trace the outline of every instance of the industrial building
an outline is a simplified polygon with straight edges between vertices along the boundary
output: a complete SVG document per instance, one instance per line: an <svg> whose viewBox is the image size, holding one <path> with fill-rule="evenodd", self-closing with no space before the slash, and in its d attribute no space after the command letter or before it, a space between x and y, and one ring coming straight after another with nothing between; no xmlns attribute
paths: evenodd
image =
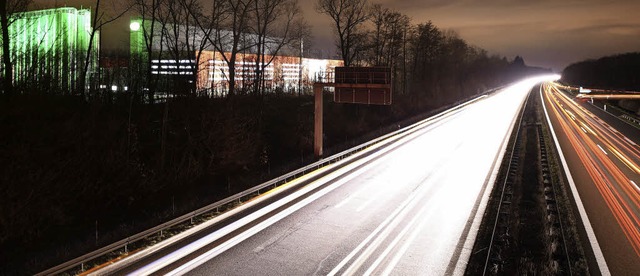
<svg viewBox="0 0 640 276"><path fill-rule="evenodd" d="M90 50L90 38L93 30L91 24L91 11L87 9L78 9L69 7L25 12L13 15L15 21L9 26L11 56L13 61L14 69L13 81L16 86L30 87L38 84L40 89L55 91L72 91L83 86L88 88L97 71L99 43L99 34L96 33ZM92 51L89 62L86 83L78 84L84 68L88 50Z"/></svg>
<svg viewBox="0 0 640 276"><path fill-rule="evenodd" d="M222 54L206 41L203 32L192 26L164 24L165 31L162 30L163 24L156 22L152 31L151 21L135 18L130 23L130 47L131 59L138 61L137 69L141 72L150 68L149 72L159 77L163 88L180 87L187 83L196 83L195 87L199 93L205 93L214 96L224 95L229 89L229 68ZM301 58L298 49L285 49L277 56L265 55L265 60L273 60L267 64L256 63L257 56L255 47L248 47L236 56L235 69L235 87L241 90L253 84L255 72L264 66L264 87L270 91L279 91L287 93L293 93L303 91L311 91L312 82L320 77L324 81L332 81L325 78L332 77L335 66L342 66L343 62L339 60ZM249 41L253 39L251 34L246 34L242 41ZM271 52L268 44L266 52ZM228 58L231 53L224 53Z"/></svg>

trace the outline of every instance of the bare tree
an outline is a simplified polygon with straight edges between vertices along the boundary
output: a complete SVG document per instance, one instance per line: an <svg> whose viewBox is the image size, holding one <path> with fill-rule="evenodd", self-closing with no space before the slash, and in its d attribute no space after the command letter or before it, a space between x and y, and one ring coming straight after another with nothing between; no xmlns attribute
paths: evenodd
<svg viewBox="0 0 640 276"><path fill-rule="evenodd" d="M394 67L398 59L395 57L400 57L399 52L402 48L404 40L404 35L410 26L410 21L409 17L398 12L392 11L379 5L374 5L372 11L370 19L373 24L373 44L370 48L372 52L369 58L369 62L375 65L387 66Z"/></svg>
<svg viewBox="0 0 640 276"><path fill-rule="evenodd" d="M187 13L186 20L188 26L186 31L187 41L187 50L195 54L195 64L191 69L191 73L194 77L193 82L190 86L193 91L196 91L197 87L201 87L197 82L201 80L198 76L201 67L200 64L204 51L211 46L211 45L207 38L210 36L213 31L212 27L201 29L197 28L197 18L203 18L205 14L203 10L203 7L200 0L180 0L180 3ZM192 34L188 34L190 30Z"/></svg>
<svg viewBox="0 0 640 276"><path fill-rule="evenodd" d="M187 7L194 2L190 0L188 4L182 0L166 0L162 9L163 13L161 19L165 27L162 32L168 53L170 58L174 60L176 68L167 75L172 77L169 92L178 92L186 87L193 92L191 85L196 82L185 75L180 75L180 67L188 65L180 60L192 60L192 51L195 51L192 46L191 39L195 39L195 33L191 33L189 24L191 17ZM189 81L193 82L190 85Z"/></svg>
<svg viewBox="0 0 640 276"><path fill-rule="evenodd" d="M255 36L256 55L255 66L256 70L254 88L254 93L258 94L265 91L265 70L273 61L283 48L290 45L295 41L299 41L300 37L296 37L301 33L295 30L295 24L301 24L303 20L300 16L301 15L297 0L254 0L253 17L254 21L251 25L251 31Z"/></svg>
<svg viewBox="0 0 640 276"><path fill-rule="evenodd" d="M192 10L191 15L199 31L203 36L197 58L196 66L200 66L202 56L202 52L210 47L214 47L217 52L216 42L218 37L217 33L220 29L225 21L229 18L228 8L226 5L226 0L212 0L210 6L201 6L199 10Z"/></svg>
<svg viewBox="0 0 640 276"><path fill-rule="evenodd" d="M89 68L91 61L92 55L97 54L93 50L96 33L106 25L115 21L125 14L133 7L133 3L126 1L117 1L111 3L126 3L125 5L120 7L112 6L112 11L118 11L117 13L111 16L107 16L101 4L101 0L96 0L94 7L95 13L93 17L93 22L88 44L88 49L87 47L82 71L80 73L80 78L77 84L79 93L84 94L86 87L87 74L89 73Z"/></svg>
<svg viewBox="0 0 640 276"><path fill-rule="evenodd" d="M144 43L146 53L138 57L133 57L140 64L144 64L145 85L147 92L149 101L153 102L157 86L158 78L152 72L151 64L153 59L159 59L162 55L164 42L163 41L164 37L162 33L165 28L163 21L159 20L160 16L160 10L165 0L135 0L134 5L142 18L141 30L143 31ZM159 45L159 49L154 49L155 45ZM135 74L139 74L141 72L134 72Z"/></svg>
<svg viewBox="0 0 640 276"><path fill-rule="evenodd" d="M438 84L440 70L438 69L437 64L441 56L444 40L442 32L434 25L430 22L418 24L414 29L410 37L411 69L410 83L412 87L408 88L412 91L418 92L420 94L425 94L429 89L433 90ZM438 97L437 93L430 94L434 99Z"/></svg>
<svg viewBox="0 0 640 276"><path fill-rule="evenodd" d="M369 17L368 0L319 0L316 4L316 10L331 17L335 24L334 26L338 36L338 43L345 66L351 66L360 53L359 50L363 48L362 41L362 26Z"/></svg>
<svg viewBox="0 0 640 276"><path fill-rule="evenodd" d="M386 37L384 34L385 20L390 10L381 7L383 6L379 4L374 4L371 9L370 20L373 24L373 44L371 50L371 56L368 58L369 62L375 65L380 65L381 63L382 54L386 45Z"/></svg>
<svg viewBox="0 0 640 276"><path fill-rule="evenodd" d="M441 68L447 72L449 84L453 91L458 93L457 97L462 98L464 95L465 89L464 85L469 75L469 66L474 54L473 48L468 46L468 45L454 30L447 30L443 32L444 40L442 55L443 60Z"/></svg>
<svg viewBox="0 0 640 276"><path fill-rule="evenodd" d="M212 0L211 17L206 19L212 22L215 29L208 38L211 43L220 54L227 65L228 71L227 79L229 84L228 91L228 96L233 96L236 92L236 62L239 54L251 48L247 41L248 26L253 5L253 0Z"/></svg>
<svg viewBox="0 0 640 276"><path fill-rule="evenodd" d="M299 97L302 93L303 87L303 75L302 66L303 58L305 55L305 45L311 45L312 35L311 27L305 19L301 17L294 22L293 37L298 40L298 47L299 67L298 83L297 92Z"/></svg>
<svg viewBox="0 0 640 276"><path fill-rule="evenodd" d="M32 0L0 0L0 29L2 33L2 50L3 58L2 60L4 69L3 86L4 92L7 94L13 94L14 90L13 81L13 63L11 55L11 37L9 33L9 27L14 23L17 18L17 13L25 11L27 7L31 4Z"/></svg>
<svg viewBox="0 0 640 276"><path fill-rule="evenodd" d="M436 62L438 57L441 55L442 45L444 42L444 38L442 32L434 25L430 22L419 24L417 25L414 32L411 43L413 56L412 67L412 71L416 72L416 74L426 74Z"/></svg>
<svg viewBox="0 0 640 276"><path fill-rule="evenodd" d="M404 92L406 88L406 65L407 61L406 40L406 36L411 26L411 21L409 17L401 13L384 8L381 5L377 4L372 6L370 19L373 29L371 33L372 37L370 47L368 47L366 60L369 64L377 66L389 66L392 70L394 85L394 90Z"/></svg>

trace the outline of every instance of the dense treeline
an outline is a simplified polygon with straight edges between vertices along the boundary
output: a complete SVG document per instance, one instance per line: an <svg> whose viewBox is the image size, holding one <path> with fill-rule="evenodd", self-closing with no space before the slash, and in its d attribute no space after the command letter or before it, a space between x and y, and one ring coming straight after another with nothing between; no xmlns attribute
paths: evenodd
<svg viewBox="0 0 640 276"><path fill-rule="evenodd" d="M521 57L516 57L512 63L505 58L495 55L489 55L486 50L470 45L453 30L440 30L430 21L414 24L408 16L378 4L368 5L368 0L318 0L316 10L332 18L336 35L336 45L340 50L340 54L346 66L384 66L392 68L394 92L411 97L413 105L440 104L457 100L516 79L525 75L549 72L545 69L527 67Z"/></svg>
<svg viewBox="0 0 640 276"><path fill-rule="evenodd" d="M635 91L640 91L640 59L640 52L635 52L603 57L596 60L588 60L575 63L568 66L562 71L562 81L568 84L591 88L620 90ZM636 100L608 101L632 113L640 115L640 103Z"/></svg>
<svg viewBox="0 0 640 276"><path fill-rule="evenodd" d="M572 64L566 67L562 73L562 81L579 86L594 88L629 90L640 91L640 62L640 53L636 52L604 57L594 60L587 60Z"/></svg>
<svg viewBox="0 0 640 276"><path fill-rule="evenodd" d="M175 96L154 102L152 90L132 89L126 93L93 90L83 96L35 89L9 94L5 89L0 97L0 134L0 187L0 274L33 273L114 241L313 161L313 98L307 95L298 96L261 90L261 76L257 76L255 90L235 91L224 98L214 98L193 92L193 86L176 87ZM394 75L394 102L392 106L365 106L330 104L330 95L326 96L325 123L326 154L343 149L422 117L488 89L506 84L528 74L538 73L543 70L527 67L520 57L511 62L470 45L453 32L440 30L429 21L413 25L407 15L365 3L353 29L338 31L338 46L346 64L364 66L390 66ZM220 10L240 13L228 14L219 21L195 22L199 27L215 24L228 30L253 32L261 26L257 22L261 0L239 2L232 0L218 0ZM143 13L155 14L167 11L171 1L183 20L196 20L187 13L195 10L216 15L215 10L197 9L196 1L178 0L135 0L133 5ZM160 83L147 72L137 72L130 67L123 75L141 86ZM253 27L230 25L234 17L251 12ZM230 49L239 52L243 46L239 44ZM280 33L270 26L267 33ZM208 43L217 43L214 35ZM331 1L318 1L319 12L322 3Z"/></svg>

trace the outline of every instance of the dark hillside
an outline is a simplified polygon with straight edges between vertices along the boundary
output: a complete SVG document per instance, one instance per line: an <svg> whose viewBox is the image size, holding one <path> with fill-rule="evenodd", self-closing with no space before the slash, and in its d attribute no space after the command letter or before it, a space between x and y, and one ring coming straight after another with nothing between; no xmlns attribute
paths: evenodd
<svg viewBox="0 0 640 276"><path fill-rule="evenodd" d="M604 57L596 60L587 60L572 64L565 68L562 74L562 81L569 84L586 87L608 89L629 90L640 91L640 52L636 52Z"/></svg>

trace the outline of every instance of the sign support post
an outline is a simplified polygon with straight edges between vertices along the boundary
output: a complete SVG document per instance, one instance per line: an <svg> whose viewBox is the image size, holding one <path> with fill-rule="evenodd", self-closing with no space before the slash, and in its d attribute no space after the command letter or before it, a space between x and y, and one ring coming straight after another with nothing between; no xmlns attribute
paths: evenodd
<svg viewBox="0 0 640 276"><path fill-rule="evenodd" d="M339 103L362 104L390 105L392 99L391 95L392 89L391 72L389 67L336 67L336 75L334 83L315 82L313 86L314 94L314 153L316 158L321 158L323 154L323 91L324 87L335 87L334 101Z"/></svg>
<svg viewBox="0 0 640 276"><path fill-rule="evenodd" d="M320 83L313 84L315 102L314 123L314 153L316 158L322 157L323 151L323 92L324 84Z"/></svg>

